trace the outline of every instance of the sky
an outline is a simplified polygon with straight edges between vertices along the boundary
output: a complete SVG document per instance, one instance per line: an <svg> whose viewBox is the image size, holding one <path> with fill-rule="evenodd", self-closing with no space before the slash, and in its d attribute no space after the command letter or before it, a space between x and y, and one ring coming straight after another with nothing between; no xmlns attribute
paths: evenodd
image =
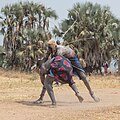
<svg viewBox="0 0 120 120"><path fill-rule="evenodd" d="M67 18L68 10L71 9L72 9L73 5L78 2L83 3L88 2L88 1L93 3L93 4L97 3L101 5L102 6L109 6L111 11L115 17L116 16L119 20L120 18L120 0L2 0L4 1L0 0L1 1L3 2L0 2L0 9L6 5L13 4L11 3L16 3L21 1L25 2L23 1L33 1L37 3L41 3L47 7L49 7L56 11L56 12L59 17L59 18L56 22L52 23L51 21L51 24L56 24L62 20L66 18ZM0 45L2 45L2 39L3 39L1 35L0 37Z"/></svg>

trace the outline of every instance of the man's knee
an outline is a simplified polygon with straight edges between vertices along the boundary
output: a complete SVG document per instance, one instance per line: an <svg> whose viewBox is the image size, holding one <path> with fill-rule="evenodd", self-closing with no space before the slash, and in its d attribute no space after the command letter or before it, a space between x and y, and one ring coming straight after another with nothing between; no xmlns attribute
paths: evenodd
<svg viewBox="0 0 120 120"><path fill-rule="evenodd" d="M52 85L52 84L54 80L54 79L48 76L47 75L44 81L44 84L47 89L48 85Z"/></svg>
<svg viewBox="0 0 120 120"><path fill-rule="evenodd" d="M88 81L86 76L84 72L80 72L80 76L83 81Z"/></svg>

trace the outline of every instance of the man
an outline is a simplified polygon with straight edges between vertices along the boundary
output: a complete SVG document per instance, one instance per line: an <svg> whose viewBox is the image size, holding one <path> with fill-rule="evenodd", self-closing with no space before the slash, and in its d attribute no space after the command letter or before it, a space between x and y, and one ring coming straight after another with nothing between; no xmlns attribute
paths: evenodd
<svg viewBox="0 0 120 120"><path fill-rule="evenodd" d="M51 54L53 58L54 57L58 55L64 56L64 57L68 58L71 62L73 69L73 70L77 75L79 78L80 80L81 78L87 88L91 96L94 100L95 102L99 102L101 100L95 96L93 91L92 90L90 86L89 81L86 77L85 72L82 67L75 52L71 48L67 46L57 45L55 41L53 40L49 40L48 43L48 52L45 59L46 60L48 59Z"/></svg>
<svg viewBox="0 0 120 120"><path fill-rule="evenodd" d="M39 100L35 103L39 103L43 101L43 98L46 91L46 89L50 97L52 102L52 106L55 106L56 104L56 102L53 89L52 85L53 81L55 81L59 82L63 84L69 84L69 85L75 93L75 94L80 102L84 101L83 100L83 99L80 95L78 90L75 84L75 83L72 78L73 74L73 69L71 65L71 62L66 58L62 56L57 56L53 58L48 60L44 63L42 65L38 65L40 68L40 76L45 75L46 73L46 77L42 78L41 79L42 84L43 82L43 87Z"/></svg>

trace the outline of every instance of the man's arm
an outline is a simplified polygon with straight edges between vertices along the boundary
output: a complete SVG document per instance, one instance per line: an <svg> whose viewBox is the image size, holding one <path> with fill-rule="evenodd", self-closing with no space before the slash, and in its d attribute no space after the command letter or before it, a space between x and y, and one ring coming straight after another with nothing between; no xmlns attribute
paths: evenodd
<svg viewBox="0 0 120 120"><path fill-rule="evenodd" d="M48 50L45 57L44 56L45 63L47 61L51 53L49 50Z"/></svg>
<svg viewBox="0 0 120 120"><path fill-rule="evenodd" d="M54 59L53 57L52 59L48 59L45 63L43 63L40 69L41 73L42 75L43 73L43 75L47 73L50 68L51 64Z"/></svg>

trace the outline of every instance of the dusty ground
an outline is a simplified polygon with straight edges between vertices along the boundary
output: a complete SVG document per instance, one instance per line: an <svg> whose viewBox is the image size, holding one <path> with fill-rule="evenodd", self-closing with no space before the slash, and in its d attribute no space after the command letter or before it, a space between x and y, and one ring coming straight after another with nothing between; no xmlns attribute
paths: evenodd
<svg viewBox="0 0 120 120"><path fill-rule="evenodd" d="M37 99L39 97L39 93L41 88L41 85L39 80L39 76L35 74L27 75L26 74L13 71L7 71L0 70L0 120L91 120L120 120L120 77L118 76L91 76L90 79L90 83L95 92L95 94L102 100L98 103L95 103L91 97L89 95L83 83L76 78L75 79L77 85L81 94L84 98L84 102L83 103L79 103L76 97L72 91L69 87L70 86L65 85L58 87L54 87L57 103L57 107L55 108L49 108L50 104L51 104L50 100L47 94L46 94L43 105L33 104L33 101Z"/></svg>

